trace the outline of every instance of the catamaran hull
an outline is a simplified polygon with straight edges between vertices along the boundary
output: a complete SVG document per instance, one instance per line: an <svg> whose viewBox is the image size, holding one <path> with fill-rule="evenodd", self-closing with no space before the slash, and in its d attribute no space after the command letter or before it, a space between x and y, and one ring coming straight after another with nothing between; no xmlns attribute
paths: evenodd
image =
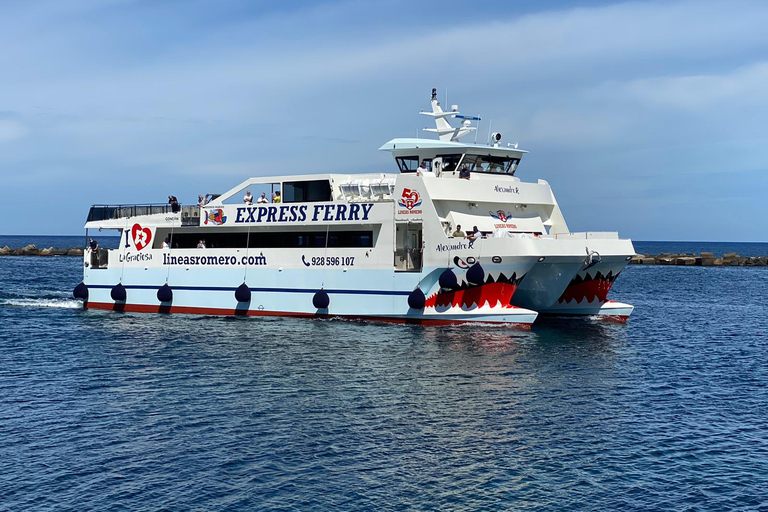
<svg viewBox="0 0 768 512"><path fill-rule="evenodd" d="M619 316L628 317L634 307L625 304L621 307L606 306L609 302L607 296L613 283L620 272L625 268L635 251L629 240L607 239L582 239L570 237L562 239L547 239L538 241L540 252L544 255L527 274L525 280L521 283L512 300L513 305L537 311L542 314L583 316L582 315ZM594 251L591 260L589 255L590 251Z"/></svg>
<svg viewBox="0 0 768 512"><path fill-rule="evenodd" d="M622 256L603 257L601 262L589 268L580 270L571 281L556 302L546 308L540 308L539 312L546 315L589 316L595 315L609 319L626 320L633 311L634 307L628 304L608 300L607 296L616 279L628 263L626 257Z"/></svg>
<svg viewBox="0 0 768 512"><path fill-rule="evenodd" d="M535 263L535 258L518 258L518 261L490 268L480 284L467 283L464 269L454 268L457 280L456 288L442 289L439 280L445 268L432 268L420 273L395 273L391 271L338 269L328 270L284 269L251 269L244 275L243 270L179 268L124 268L87 270L84 283L88 290L84 308L132 312L219 315L309 317L331 317L374 320L401 323L443 325L473 322L530 325L537 317L537 312L514 306L510 302L522 277ZM236 290L245 282L250 292L250 300L242 302L237 301ZM172 292L172 299L163 303L158 297L158 291L167 282ZM413 308L411 296L416 288L423 291L423 307ZM125 300L113 300L112 291L119 282L125 291ZM327 307L317 308L317 294L327 294Z"/></svg>

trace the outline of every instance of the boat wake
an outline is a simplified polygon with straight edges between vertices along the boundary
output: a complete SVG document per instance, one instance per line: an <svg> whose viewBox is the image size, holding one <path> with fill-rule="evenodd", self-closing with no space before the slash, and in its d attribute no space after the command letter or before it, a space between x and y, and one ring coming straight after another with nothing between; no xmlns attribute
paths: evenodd
<svg viewBox="0 0 768 512"><path fill-rule="evenodd" d="M5 306L30 307L45 308L77 309L82 307L82 302L74 299L54 298L39 298L35 299L31 298L14 298L10 299L0 299L0 305Z"/></svg>

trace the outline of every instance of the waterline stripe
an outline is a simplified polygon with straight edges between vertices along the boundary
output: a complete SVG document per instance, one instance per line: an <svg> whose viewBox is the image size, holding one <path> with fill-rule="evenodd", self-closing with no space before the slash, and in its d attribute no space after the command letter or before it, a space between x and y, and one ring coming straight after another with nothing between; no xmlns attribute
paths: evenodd
<svg viewBox="0 0 768 512"><path fill-rule="evenodd" d="M326 293L360 295L380 295L407 296L412 292L408 291L368 290L325 289ZM296 293L316 293L318 289L299 289L277 288L248 287L253 292L273 292ZM238 287L216 287L194 286L180 286L170 286L174 290L203 291L235 291ZM127 289L135 289L154 290L163 285L122 285ZM101 289L110 289L115 285L97 285L87 285L88 288Z"/></svg>

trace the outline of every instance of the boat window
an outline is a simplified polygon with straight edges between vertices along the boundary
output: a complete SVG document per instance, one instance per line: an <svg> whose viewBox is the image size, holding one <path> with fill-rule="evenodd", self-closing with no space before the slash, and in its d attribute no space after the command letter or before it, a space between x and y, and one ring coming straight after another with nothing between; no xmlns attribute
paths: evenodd
<svg viewBox="0 0 768 512"><path fill-rule="evenodd" d="M326 246L326 232L250 232L250 241L248 241L248 233L243 232L235 233L216 232L198 233L172 233L170 244L173 249L189 249L196 248L200 238L204 239L207 248L247 248L253 249L264 248L295 248L354 247L373 247L373 231L329 231Z"/></svg>
<svg viewBox="0 0 768 512"><path fill-rule="evenodd" d="M396 157L396 161L401 173L414 172L417 170L419 163L419 156L408 156L406 157Z"/></svg>
<svg viewBox="0 0 768 512"><path fill-rule="evenodd" d="M461 154L452 154L448 155L437 155L437 157L442 159L442 172L450 172L456 170L459 163L463 155Z"/></svg>
<svg viewBox="0 0 768 512"><path fill-rule="evenodd" d="M332 201L330 181L326 180L320 180L296 182L283 182L283 194L282 202L286 203L299 202L313 202Z"/></svg>
<svg viewBox="0 0 768 512"><path fill-rule="evenodd" d="M464 159L462 161L462 165L466 165L470 170L474 170L476 161L479 157L476 155L465 155Z"/></svg>
<svg viewBox="0 0 768 512"><path fill-rule="evenodd" d="M519 158L502 157L486 155L467 155L464 161L471 170L473 172L504 174L514 175L520 160Z"/></svg>

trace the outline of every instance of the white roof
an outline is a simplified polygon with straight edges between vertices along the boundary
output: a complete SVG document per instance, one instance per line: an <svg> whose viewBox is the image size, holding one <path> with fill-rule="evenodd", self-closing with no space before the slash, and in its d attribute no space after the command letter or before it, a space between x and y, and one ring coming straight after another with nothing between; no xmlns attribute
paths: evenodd
<svg viewBox="0 0 768 512"><path fill-rule="evenodd" d="M395 151L421 149L433 149L437 150L442 149L457 151L464 153L477 154L500 156L520 156L528 151L510 147L481 145L482 144L469 144L460 142L444 141L431 139L411 138L397 138L389 141L380 147L379 150L384 151Z"/></svg>

